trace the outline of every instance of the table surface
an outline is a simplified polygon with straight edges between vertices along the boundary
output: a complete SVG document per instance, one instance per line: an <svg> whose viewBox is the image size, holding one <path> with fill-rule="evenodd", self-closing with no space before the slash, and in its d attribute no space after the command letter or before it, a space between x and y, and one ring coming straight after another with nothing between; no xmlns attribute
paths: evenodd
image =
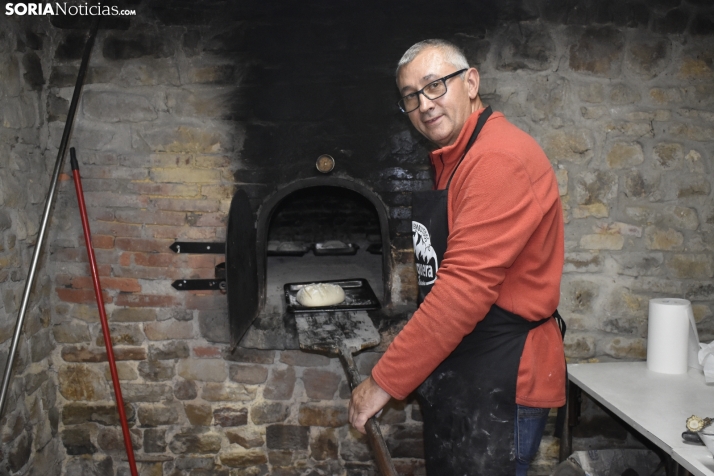
<svg viewBox="0 0 714 476"><path fill-rule="evenodd" d="M689 369L688 374L672 375L653 372L647 369L646 362L568 364L569 379L596 400L612 411L644 436L656 444L676 461L693 474L703 476L714 476L714 459L705 447L685 443L680 436L686 429L686 419L693 414L703 417L714 416L714 384L706 384L701 370Z"/></svg>

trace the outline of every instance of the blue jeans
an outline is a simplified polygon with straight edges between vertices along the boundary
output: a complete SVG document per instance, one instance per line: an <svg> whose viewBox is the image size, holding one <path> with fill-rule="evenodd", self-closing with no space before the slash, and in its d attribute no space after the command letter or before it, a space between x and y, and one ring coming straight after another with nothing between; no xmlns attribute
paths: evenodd
<svg viewBox="0 0 714 476"><path fill-rule="evenodd" d="M514 431L516 455L516 476L526 476L531 461L535 455L539 447L544 431L550 409L548 408L539 408L517 405Z"/></svg>

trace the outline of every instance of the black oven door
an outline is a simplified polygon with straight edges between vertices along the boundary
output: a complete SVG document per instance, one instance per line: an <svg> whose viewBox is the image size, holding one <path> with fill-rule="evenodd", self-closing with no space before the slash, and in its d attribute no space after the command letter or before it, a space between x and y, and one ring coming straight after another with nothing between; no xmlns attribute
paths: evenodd
<svg viewBox="0 0 714 476"><path fill-rule="evenodd" d="M226 281L231 338L231 345L234 349L239 343L259 313L262 300L260 294L257 265L256 244L256 220L250 205L248 195L242 190L238 190L232 200L229 215L226 242Z"/></svg>

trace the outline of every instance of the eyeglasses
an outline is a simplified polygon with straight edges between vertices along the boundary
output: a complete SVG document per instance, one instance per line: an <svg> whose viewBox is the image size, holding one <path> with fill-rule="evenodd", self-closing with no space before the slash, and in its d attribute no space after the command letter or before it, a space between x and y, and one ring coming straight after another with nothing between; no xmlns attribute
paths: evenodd
<svg viewBox="0 0 714 476"><path fill-rule="evenodd" d="M433 100L445 95L447 91L446 81L467 71L469 69L462 69L453 73L431 82L420 90L402 97L397 103L400 109L403 113L407 114L419 108L419 95L422 94L428 99Z"/></svg>

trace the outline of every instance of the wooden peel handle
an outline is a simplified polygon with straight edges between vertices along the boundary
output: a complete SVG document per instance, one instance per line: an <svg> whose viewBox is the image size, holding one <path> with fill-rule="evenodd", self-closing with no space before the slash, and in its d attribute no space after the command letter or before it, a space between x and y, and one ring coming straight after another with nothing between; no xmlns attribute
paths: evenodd
<svg viewBox="0 0 714 476"><path fill-rule="evenodd" d="M388 448L381 433L379 426L374 417L370 417L366 423L365 427L370 445L375 455L376 462L380 473L384 476L399 476L392 461ZM352 391L359 385L361 379L354 362L351 351L343 346L339 346L339 353L346 368L350 387Z"/></svg>

